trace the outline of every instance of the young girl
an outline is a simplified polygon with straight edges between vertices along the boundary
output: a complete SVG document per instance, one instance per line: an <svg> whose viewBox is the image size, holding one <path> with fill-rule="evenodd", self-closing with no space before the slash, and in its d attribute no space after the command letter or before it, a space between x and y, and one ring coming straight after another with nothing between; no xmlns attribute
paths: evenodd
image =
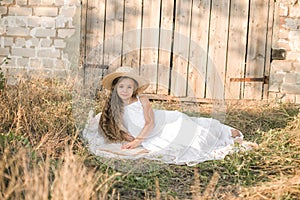
<svg viewBox="0 0 300 200"><path fill-rule="evenodd" d="M135 72L133 68L127 67L120 67L114 72L105 76L102 81L103 87L110 90L110 94L103 108L98 127L99 134L104 136L108 142L122 144L121 149L133 149L141 146L147 150L151 155L160 156L166 162L178 164L186 164L190 165L209 160L214 160L223 158L232 151L234 142L237 142L251 147L255 147L256 143L244 142L242 133L234 128L227 126L212 118L200 118L190 117L179 111L153 110L147 97L138 94L142 92L148 87L149 83Z"/></svg>

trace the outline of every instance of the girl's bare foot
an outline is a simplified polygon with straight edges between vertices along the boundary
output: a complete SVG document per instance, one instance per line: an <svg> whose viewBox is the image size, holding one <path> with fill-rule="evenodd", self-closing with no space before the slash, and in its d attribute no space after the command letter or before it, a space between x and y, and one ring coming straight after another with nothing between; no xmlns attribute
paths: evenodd
<svg viewBox="0 0 300 200"><path fill-rule="evenodd" d="M254 142L245 141L239 138L240 139L236 139L235 142L239 143L242 147L243 146L246 150L257 149L259 148L258 144Z"/></svg>
<svg viewBox="0 0 300 200"><path fill-rule="evenodd" d="M248 150L253 149L258 149L259 147L257 143L253 142L246 141L242 141L241 145L247 149L247 150L250 149Z"/></svg>
<svg viewBox="0 0 300 200"><path fill-rule="evenodd" d="M232 129L231 132L231 137L233 138L237 138L241 137L241 135L240 131L236 130L237 129Z"/></svg>
<svg viewBox="0 0 300 200"><path fill-rule="evenodd" d="M241 133L239 133L241 132L235 129L232 129L231 132L231 137L235 139L234 140L235 142L240 144L242 146L247 150L254 149L258 149L258 144L254 142L244 141Z"/></svg>

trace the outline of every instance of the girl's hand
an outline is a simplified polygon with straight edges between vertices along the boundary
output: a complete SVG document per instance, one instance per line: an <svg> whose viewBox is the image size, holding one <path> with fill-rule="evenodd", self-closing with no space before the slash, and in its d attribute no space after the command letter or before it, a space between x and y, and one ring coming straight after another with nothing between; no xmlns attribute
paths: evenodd
<svg viewBox="0 0 300 200"><path fill-rule="evenodd" d="M123 135L125 140L128 142L132 142L135 138L131 135L127 133L123 133L125 134Z"/></svg>
<svg viewBox="0 0 300 200"><path fill-rule="evenodd" d="M122 148L123 149L133 149L137 147L141 144L142 140L140 139L134 139L134 140L128 143L123 145Z"/></svg>

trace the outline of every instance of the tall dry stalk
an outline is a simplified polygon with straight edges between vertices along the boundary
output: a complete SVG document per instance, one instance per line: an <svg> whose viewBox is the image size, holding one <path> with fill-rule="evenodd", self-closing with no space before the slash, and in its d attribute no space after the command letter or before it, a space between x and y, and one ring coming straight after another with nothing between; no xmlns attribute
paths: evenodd
<svg viewBox="0 0 300 200"><path fill-rule="evenodd" d="M213 199L216 188L219 178L219 174L216 172L215 172L210 180L203 193L201 193L200 180L199 171L198 173L198 168L194 168L194 185L191 186L191 189L193 200L208 200Z"/></svg>
<svg viewBox="0 0 300 200"><path fill-rule="evenodd" d="M0 199L6 200L11 199L40 200L56 199L58 200L62 199L66 200L73 199L79 199L83 200L90 199L106 199L111 198L110 191L116 179L120 174L116 173L110 175L106 173L99 172L94 169L87 168L84 164L84 158L80 158L73 153L72 150L68 149L64 152L58 160L47 156L45 158L41 157L33 158L31 152L24 148L21 148L15 155L11 154L10 150L5 149L0 162Z"/></svg>

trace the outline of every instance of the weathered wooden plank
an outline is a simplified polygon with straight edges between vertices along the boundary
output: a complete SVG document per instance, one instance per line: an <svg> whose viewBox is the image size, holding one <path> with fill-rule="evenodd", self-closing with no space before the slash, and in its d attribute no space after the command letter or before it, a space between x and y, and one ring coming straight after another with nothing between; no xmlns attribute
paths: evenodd
<svg viewBox="0 0 300 200"><path fill-rule="evenodd" d="M87 24L87 20L88 4L88 0L84 0L82 1L81 18L81 34L80 49L81 63L82 61L81 65L83 65L85 61L86 57L86 46L87 48L86 42Z"/></svg>
<svg viewBox="0 0 300 200"><path fill-rule="evenodd" d="M275 2L271 0L269 0L268 23L267 35L266 42L266 50L265 65L264 76L269 76L271 64L271 54L272 44L273 26L274 18L275 6ZM269 94L268 90L269 88L269 84L264 84L263 93L263 99L268 99L268 94Z"/></svg>
<svg viewBox="0 0 300 200"><path fill-rule="evenodd" d="M108 0L110 1L106 1L106 8L105 13L106 11L105 31L104 52L104 64L110 66L110 71L112 71L116 68L121 65L122 44L123 22L123 17L124 3L123 1L113 0Z"/></svg>
<svg viewBox="0 0 300 200"><path fill-rule="evenodd" d="M105 0L90 0L88 3L87 19L86 40L86 47L87 63L95 64L93 63L102 64L103 62L103 43L104 35L103 31L104 27L104 22L105 4Z"/></svg>
<svg viewBox="0 0 300 200"><path fill-rule="evenodd" d="M143 10L143 24L142 33L141 56L141 64L140 73L148 78L151 84L150 85L145 92L150 93L156 93L157 87L157 76L158 56L159 36L160 8L160 0L154 0L150 1L144 1Z"/></svg>
<svg viewBox="0 0 300 200"><path fill-rule="evenodd" d="M173 20L173 13L174 1L162 1L161 4L161 18L160 16L161 24L160 30L159 47L158 63L158 67L157 74L158 72L157 83L157 93L160 94L168 94L169 89L170 77L171 55L172 48Z"/></svg>
<svg viewBox="0 0 300 200"><path fill-rule="evenodd" d="M90 64L103 64L103 45L104 35L103 31L104 27L105 0L89 0L88 3L86 26L86 58L85 63ZM95 88L98 87L99 81L99 75L103 74L103 69L95 68L85 68L84 71L85 85L91 88Z"/></svg>
<svg viewBox="0 0 300 200"><path fill-rule="evenodd" d="M191 10L192 4L192 0L176 0L176 11L175 28L173 52L172 64L171 91L171 95L174 95L178 97L187 96L187 83L188 63L189 47L190 41L189 37L190 37Z"/></svg>
<svg viewBox="0 0 300 200"><path fill-rule="evenodd" d="M210 9L211 3L210 5L210 0L193 0L192 12L191 35L190 51L189 58L188 85L188 97L204 98L205 88L205 83L206 71L208 43L209 23Z"/></svg>
<svg viewBox="0 0 300 200"><path fill-rule="evenodd" d="M212 1L212 9L210 27L209 52L209 58L207 68L206 94L206 98L219 99L223 99L224 95L225 73L226 60L228 32L229 3L228 1Z"/></svg>
<svg viewBox="0 0 300 200"><path fill-rule="evenodd" d="M230 16L230 20L229 33L228 43L227 66L226 73L225 96L226 99L241 99L242 90L244 82L234 82L230 81L230 78L240 78L244 77L245 59L246 52L247 48L246 44L247 38L248 14L249 5L249 1L231 0Z"/></svg>
<svg viewBox="0 0 300 200"><path fill-rule="evenodd" d="M122 61L122 65L130 66L135 68L139 70L140 60L140 55L141 35L141 31L142 9L142 0L126 0L125 2L124 25L123 42Z"/></svg>
<svg viewBox="0 0 300 200"><path fill-rule="evenodd" d="M258 78L264 76L265 60L266 54L266 41L267 31L268 21L267 23L268 15L268 1L255 0L251 0L250 8L249 27L248 46L246 66L246 72L245 77L253 77ZM245 83L244 96L245 99L261 99L262 97L263 83L257 82L248 82L250 83Z"/></svg>

